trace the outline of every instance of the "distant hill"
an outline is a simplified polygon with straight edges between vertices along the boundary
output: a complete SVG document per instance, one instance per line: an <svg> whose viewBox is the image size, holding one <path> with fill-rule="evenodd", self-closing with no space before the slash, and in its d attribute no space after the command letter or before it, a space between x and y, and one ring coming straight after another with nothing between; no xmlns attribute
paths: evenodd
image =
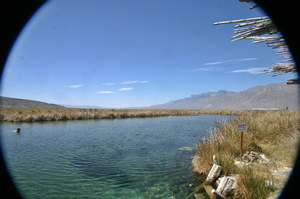
<svg viewBox="0 0 300 199"><path fill-rule="evenodd" d="M111 109L109 108L97 106L85 105L68 105L60 104L63 106L67 108L78 108L93 109Z"/></svg>
<svg viewBox="0 0 300 199"><path fill-rule="evenodd" d="M4 97L0 96L0 107L8 107L25 108L65 108L62 106L54 104L50 104L43 102L31 100L27 100L23 99L12 98Z"/></svg>
<svg viewBox="0 0 300 199"><path fill-rule="evenodd" d="M253 87L241 92L236 92L221 90L217 92L208 92L196 95L192 95L187 98L177 100L173 100L165 104L162 104L149 107L149 108L154 109L196 109L219 110L225 109L234 110L249 110L253 108L277 108L282 109L286 107L290 109L299 109L299 98L298 94L299 90L299 85L288 85L285 83L280 83L278 84L271 84L263 86L259 86Z"/></svg>

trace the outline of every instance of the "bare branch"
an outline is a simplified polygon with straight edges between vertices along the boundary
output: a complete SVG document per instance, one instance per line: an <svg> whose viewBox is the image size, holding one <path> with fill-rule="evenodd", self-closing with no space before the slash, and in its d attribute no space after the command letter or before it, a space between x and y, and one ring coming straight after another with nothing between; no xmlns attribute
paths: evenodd
<svg viewBox="0 0 300 199"><path fill-rule="evenodd" d="M296 67L289 50L286 44L284 39L274 24L268 16L264 17L259 17L253 18L243 19L228 21L216 22L212 25L222 25L224 24L239 23L233 27L239 29L234 29L234 33L235 35L231 37L232 42L237 41L243 39L252 39L252 43L257 43L266 42L267 45L273 49L278 50L277 55L289 54L284 56L279 56L288 59L280 61L289 63L276 63L271 67L269 67L260 74L269 73L274 73L276 76L287 73L293 73L297 72ZM260 36L263 35L273 35L275 34L279 34L279 36ZM252 0L239 0L245 2L252 2ZM251 9L258 7L257 5L252 5ZM240 28L244 26L246 28Z"/></svg>

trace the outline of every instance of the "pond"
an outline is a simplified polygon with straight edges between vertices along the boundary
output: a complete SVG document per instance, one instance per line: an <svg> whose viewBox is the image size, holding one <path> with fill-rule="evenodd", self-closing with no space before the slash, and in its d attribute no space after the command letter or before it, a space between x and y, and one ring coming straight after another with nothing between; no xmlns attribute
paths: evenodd
<svg viewBox="0 0 300 199"><path fill-rule="evenodd" d="M194 116L175 116L151 118L137 118L102 120L92 120L49 122L21 123L1 123L2 147L6 163L13 179L22 196L26 198L148 198L183 198L193 192L195 179L192 173L191 162L194 151L179 149L183 147L195 147L199 138L203 134L218 121L232 118L231 116L209 115L198 115ZM20 133L12 132L18 127L22 128Z"/></svg>

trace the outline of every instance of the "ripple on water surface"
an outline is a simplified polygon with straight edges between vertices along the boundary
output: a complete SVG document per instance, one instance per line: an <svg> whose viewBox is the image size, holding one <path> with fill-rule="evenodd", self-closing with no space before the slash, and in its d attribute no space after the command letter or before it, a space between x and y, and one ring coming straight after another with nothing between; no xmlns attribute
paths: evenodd
<svg viewBox="0 0 300 199"><path fill-rule="evenodd" d="M199 136L211 127L215 121L229 116L201 115L195 116L126 119L77 121L58 122L26 123L17 124L9 123L2 124L2 144L6 163L19 190L25 198L60 198L64 197L91 198L165 198L171 197L183 198L194 190L191 185L194 181L190 166L191 158L193 151L180 151L176 149L187 146L194 146ZM22 130L19 135L11 132L19 126Z"/></svg>

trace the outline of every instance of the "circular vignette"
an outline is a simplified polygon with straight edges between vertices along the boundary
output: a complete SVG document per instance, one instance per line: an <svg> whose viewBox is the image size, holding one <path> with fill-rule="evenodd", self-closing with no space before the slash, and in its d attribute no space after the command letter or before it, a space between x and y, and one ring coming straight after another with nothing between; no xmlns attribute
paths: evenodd
<svg viewBox="0 0 300 199"><path fill-rule="evenodd" d="M13 45L17 37L26 23L35 12L39 8L47 1L43 0L36 0L32 1L18 0L12 1L2 1L0 7L2 16L1 23L2 30L1 35L1 61L0 82L1 80L2 74L6 60ZM299 22L297 20L299 16L298 14L300 10L296 1L292 0L278 1L280 0L256 0L256 1L270 17L281 32L287 43L296 64L298 71L299 71L300 54L299 49L300 40L298 27ZM22 198L15 187L6 168L2 153L1 146L0 148L0 163L1 181L0 195L4 198ZM300 165L299 148L298 150L298 155L294 167L294 169L280 197L281 198L295 198L298 192L296 186L298 182L296 177L300 176ZM244 0L240 0L242 4Z"/></svg>

